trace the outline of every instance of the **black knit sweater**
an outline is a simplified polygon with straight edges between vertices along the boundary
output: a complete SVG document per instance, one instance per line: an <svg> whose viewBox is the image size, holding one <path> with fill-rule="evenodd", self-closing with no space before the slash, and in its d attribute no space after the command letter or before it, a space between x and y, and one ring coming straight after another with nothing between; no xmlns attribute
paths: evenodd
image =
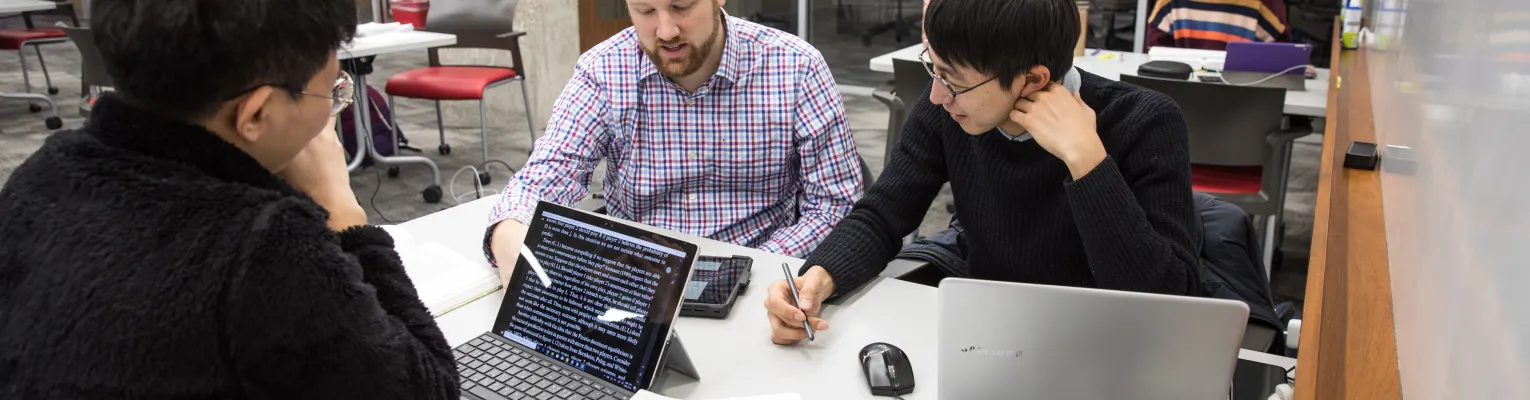
<svg viewBox="0 0 1530 400"><path fill-rule="evenodd" d="M0 193L0 399L81 399L86 398L457 399L458 378L449 346L415 292L385 230L362 226L337 234L326 226L327 212L261 166L254 159L200 127L157 119L108 95L97 103L95 115L83 130L55 134L13 174Z"/></svg>
<svg viewBox="0 0 1530 400"><path fill-rule="evenodd" d="M963 132L944 110L928 101L928 91L911 110L892 158L878 181L808 259L805 268L822 264L834 278L837 293L846 293L876 277L900 248L900 238L914 231L944 182L951 182L957 214L966 230L971 278L1172 294L1198 293L1193 244L1199 242L1192 201L1186 125L1178 106L1162 94L1083 72L1080 92L1085 102L1097 112L1097 130L1109 157L1081 179L1074 181L1066 165L1032 140L1014 142L996 130L976 136Z"/></svg>

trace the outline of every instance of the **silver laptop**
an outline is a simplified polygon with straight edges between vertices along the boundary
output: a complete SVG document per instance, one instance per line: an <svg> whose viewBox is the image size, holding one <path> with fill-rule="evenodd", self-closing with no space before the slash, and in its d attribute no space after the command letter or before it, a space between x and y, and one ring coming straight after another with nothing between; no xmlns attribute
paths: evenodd
<svg viewBox="0 0 1530 400"><path fill-rule="evenodd" d="M939 399L1067 399L1198 400L1227 399L1249 308L1242 302L1215 299L951 278L942 281L939 288Z"/></svg>

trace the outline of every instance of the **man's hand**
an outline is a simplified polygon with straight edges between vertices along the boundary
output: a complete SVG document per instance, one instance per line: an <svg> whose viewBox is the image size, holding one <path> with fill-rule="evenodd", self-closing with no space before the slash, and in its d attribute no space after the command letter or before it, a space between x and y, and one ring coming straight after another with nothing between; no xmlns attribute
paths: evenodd
<svg viewBox="0 0 1530 400"><path fill-rule="evenodd" d="M1017 100L1009 118L1020 125L1046 150L1066 163L1074 179L1080 179L1104 160L1106 153L1096 130L1096 114L1077 94L1071 93L1060 84L1051 83L1045 88Z"/></svg>
<svg viewBox="0 0 1530 400"><path fill-rule="evenodd" d="M828 271L820 266L813 266L804 275L794 278L801 307L793 307L791 289L785 280L778 281L769 286L765 305L771 329L771 341L779 345L791 345L807 338L802 322L807 320L816 332L829 329L828 322L820 318L822 301L834 293L834 283Z"/></svg>
<svg viewBox="0 0 1530 400"><path fill-rule="evenodd" d="M278 175L296 189L306 194L330 214L328 223L331 229L338 231L367 223L365 212L358 203L352 190L345 160L345 152L335 132L333 116L321 131Z"/></svg>
<svg viewBox="0 0 1530 400"><path fill-rule="evenodd" d="M508 286L512 272L516 267L519 254L529 227L513 219L509 219L501 222L495 227L491 244L491 249L503 286Z"/></svg>

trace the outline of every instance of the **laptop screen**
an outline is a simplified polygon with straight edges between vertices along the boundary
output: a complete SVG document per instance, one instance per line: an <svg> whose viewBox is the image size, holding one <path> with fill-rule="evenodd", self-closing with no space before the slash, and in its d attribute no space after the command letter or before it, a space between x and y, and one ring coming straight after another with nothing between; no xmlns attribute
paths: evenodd
<svg viewBox="0 0 1530 400"><path fill-rule="evenodd" d="M536 210L493 329L495 333L629 391L646 390L655 375L697 251L695 245L543 201Z"/></svg>

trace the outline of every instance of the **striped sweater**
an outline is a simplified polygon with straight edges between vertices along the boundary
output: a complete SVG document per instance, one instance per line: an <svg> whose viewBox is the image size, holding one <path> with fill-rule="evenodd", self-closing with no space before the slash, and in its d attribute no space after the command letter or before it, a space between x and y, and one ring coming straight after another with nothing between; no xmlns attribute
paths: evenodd
<svg viewBox="0 0 1530 400"><path fill-rule="evenodd" d="M1156 0L1151 13L1150 23L1153 28L1148 30L1147 47L1160 46L1203 49L1224 50L1228 42L1273 42L1286 38L1288 31L1286 24L1286 5L1280 0Z"/></svg>

